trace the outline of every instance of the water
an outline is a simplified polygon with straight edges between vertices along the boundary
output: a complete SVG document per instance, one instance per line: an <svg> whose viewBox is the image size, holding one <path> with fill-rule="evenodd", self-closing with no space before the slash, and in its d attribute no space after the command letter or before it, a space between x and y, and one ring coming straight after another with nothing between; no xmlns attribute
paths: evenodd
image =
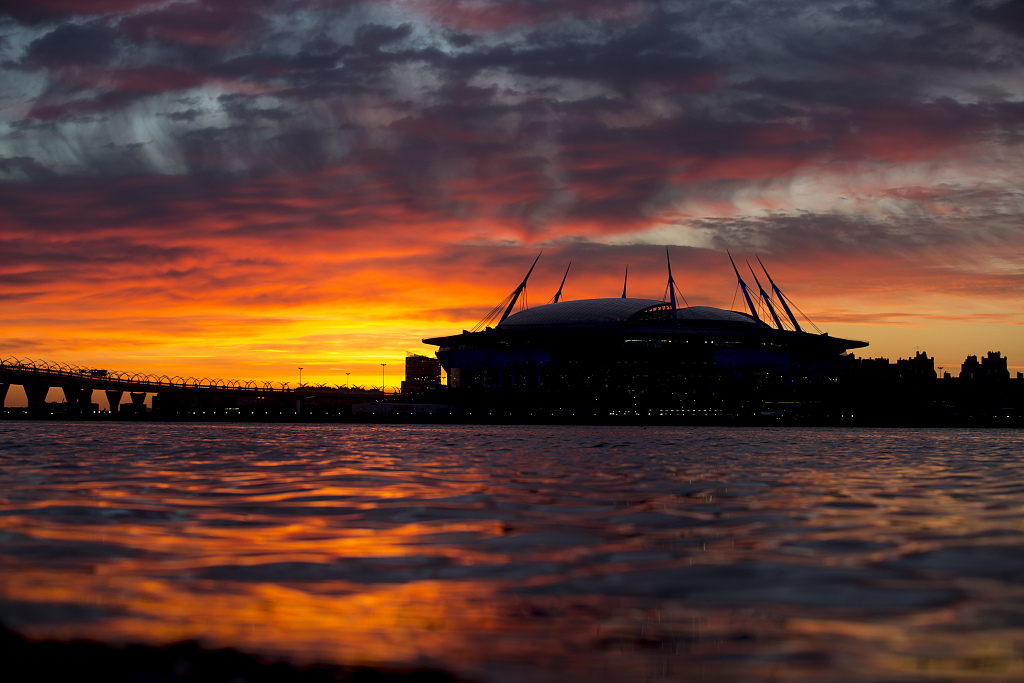
<svg viewBox="0 0 1024 683"><path fill-rule="evenodd" d="M0 422L0 621L28 637L161 644L190 639L304 663L437 666L476 681L814 681L1021 680L1024 675L1024 437L1021 431L300 425L6 422Z"/></svg>

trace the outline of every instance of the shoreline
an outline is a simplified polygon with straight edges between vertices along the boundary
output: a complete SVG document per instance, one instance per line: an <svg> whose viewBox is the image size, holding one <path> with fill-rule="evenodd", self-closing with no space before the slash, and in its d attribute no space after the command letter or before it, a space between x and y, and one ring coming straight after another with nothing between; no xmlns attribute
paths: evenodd
<svg viewBox="0 0 1024 683"><path fill-rule="evenodd" d="M238 681L249 683L472 683L468 680L439 669L390 667L352 666L328 664L298 665L283 659L247 653L233 648L207 648L194 641L177 642L164 646L133 644L121 646L80 639L67 641L30 639L0 624L0 656L4 663L4 680L13 683L80 679L84 672L102 673L102 680L111 682L156 681L171 681L215 683Z"/></svg>
<svg viewBox="0 0 1024 683"><path fill-rule="evenodd" d="M386 415L356 416L344 414L320 415L263 415L247 416L225 415L162 415L153 413L120 415L103 412L97 414L32 416L25 410L7 408L0 416L0 420L35 422L93 422L279 424L445 425L598 426L830 428L877 429L1024 429L1024 416L938 416L912 419L890 419L847 417L836 418L777 415L688 417L666 416L610 416L577 414L571 415L539 415L492 412L437 416L425 415Z"/></svg>

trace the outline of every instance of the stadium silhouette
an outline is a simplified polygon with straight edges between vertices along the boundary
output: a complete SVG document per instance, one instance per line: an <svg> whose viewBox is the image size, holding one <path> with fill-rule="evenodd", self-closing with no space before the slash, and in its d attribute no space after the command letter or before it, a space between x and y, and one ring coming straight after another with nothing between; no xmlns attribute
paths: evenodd
<svg viewBox="0 0 1024 683"><path fill-rule="evenodd" d="M616 415L700 417L734 414L763 409L765 400L812 400L816 387L825 391L846 366L846 352L868 343L806 331L793 311L795 307L761 266L771 291L765 290L751 267L756 285L755 297L732 263L748 311L740 312L705 306L679 306L667 250L668 280L665 300L628 298L624 282L622 297L561 301L561 286L552 303L512 313L537 263L536 259L521 284L473 331L422 340L438 347L437 357L463 404L495 410Z"/></svg>

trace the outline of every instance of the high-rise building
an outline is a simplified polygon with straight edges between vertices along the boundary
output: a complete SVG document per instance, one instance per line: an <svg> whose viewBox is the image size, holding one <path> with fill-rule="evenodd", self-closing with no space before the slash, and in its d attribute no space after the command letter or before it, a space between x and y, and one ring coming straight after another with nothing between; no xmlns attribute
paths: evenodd
<svg viewBox="0 0 1024 683"><path fill-rule="evenodd" d="M405 379L402 383L401 389L402 393L416 393L439 387L441 383L441 364L436 358L420 355L408 355L405 361Z"/></svg>

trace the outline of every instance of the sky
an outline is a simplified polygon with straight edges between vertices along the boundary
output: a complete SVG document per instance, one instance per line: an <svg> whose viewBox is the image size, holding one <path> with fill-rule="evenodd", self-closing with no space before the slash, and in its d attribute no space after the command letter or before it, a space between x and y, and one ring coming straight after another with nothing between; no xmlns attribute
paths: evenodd
<svg viewBox="0 0 1024 683"><path fill-rule="evenodd" d="M306 383L379 385L398 385L407 353L433 354L421 339L470 329L520 282L537 254L542 254L527 291L529 306L547 303L570 265L564 298L619 297L627 265L630 296L660 299L666 294L665 247L669 248L675 280L688 304L742 309L727 249L742 263L759 255L780 287L823 332L871 343L857 355L895 359L922 351L955 375L966 355L1001 350L1015 372L1024 364L1024 1L926 1L380 0L372 2L312 0L0 0L0 356L190 377L250 379Z"/></svg>

